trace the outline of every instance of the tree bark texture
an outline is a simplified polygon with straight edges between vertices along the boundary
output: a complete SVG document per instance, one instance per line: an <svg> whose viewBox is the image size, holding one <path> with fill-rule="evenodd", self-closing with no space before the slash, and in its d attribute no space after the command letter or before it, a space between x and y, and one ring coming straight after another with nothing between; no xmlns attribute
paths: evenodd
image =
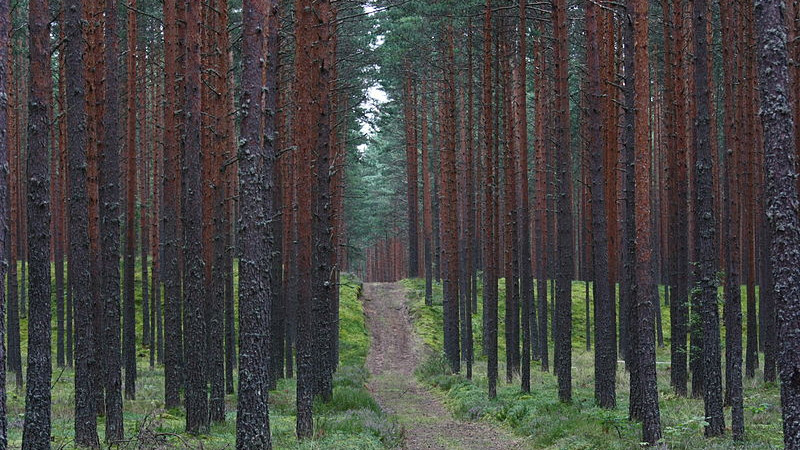
<svg viewBox="0 0 800 450"><path fill-rule="evenodd" d="M50 65L50 20L48 0L32 0L29 4L29 65L27 181L27 217L29 221L27 236L28 254L28 299L30 316L28 326L28 371L23 432L23 449L38 450L50 448L51 415L51 350L50 203L49 174L50 120L52 89L52 77Z"/></svg>
<svg viewBox="0 0 800 450"><path fill-rule="evenodd" d="M783 19L783 2L775 0L756 0L755 5L756 26L758 37L758 62L762 104L761 113L765 151L767 206L767 217L769 224L769 241L775 296L778 307L780 349L778 363L781 380L781 394L784 428L784 443L787 448L800 448L800 341L800 236L800 218L798 212L797 172L792 111L788 91L788 60L785 23Z"/></svg>
<svg viewBox="0 0 800 450"><path fill-rule="evenodd" d="M274 213L271 192L274 184L272 166L275 161L275 110L265 109L264 98L265 88L274 99L276 86L265 85L263 76L264 70L277 71L277 67L266 65L267 40L279 30L269 27L268 19L276 5L275 1L266 2L245 0L243 4L244 36L243 52L245 64L242 76L242 96L240 100L242 113L241 136L239 150L240 194L242 198L239 228L240 256L240 303L239 404L237 418L237 449L271 449L268 408L269 354L269 330L262 327L270 318L270 303L275 294L271 290L273 240L268 233L269 221Z"/></svg>

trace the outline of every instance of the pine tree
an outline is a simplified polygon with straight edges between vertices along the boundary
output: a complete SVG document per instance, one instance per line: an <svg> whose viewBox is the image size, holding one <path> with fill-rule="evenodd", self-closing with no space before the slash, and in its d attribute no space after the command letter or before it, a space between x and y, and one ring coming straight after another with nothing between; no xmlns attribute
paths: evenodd
<svg viewBox="0 0 800 450"><path fill-rule="evenodd" d="M800 220L796 206L798 202L796 161L794 151L794 126L788 92L788 73L789 61L786 44L786 27L783 18L783 2L771 0L760 0L755 2L755 14L758 39L758 64L762 104L761 115L765 148L765 163L767 170L766 195L769 235L770 255L778 303L780 354L778 362L782 382L781 391L784 431L784 443L787 449L800 447L800 357L797 331L800 327L800 286L796 283L800 276Z"/></svg>
<svg viewBox="0 0 800 450"><path fill-rule="evenodd" d="M694 147L696 154L696 192L697 206L696 213L699 241L699 248L697 271L698 293L696 297L698 303L702 322L704 391L705 415L709 423L705 430L706 436L718 436L724 432L719 324L717 301L717 288L715 272L715 260L716 252L714 239L716 227L714 220L712 164L709 109L710 105L710 80L708 66L708 44L705 30L707 26L707 8L705 0L696 0L693 4L693 13L695 56L694 70L695 84L695 98L697 113L695 120Z"/></svg>
<svg viewBox="0 0 800 450"><path fill-rule="evenodd" d="M660 304L654 297L652 247L650 196L651 158L649 141L650 135L649 102L648 3L636 1L632 5L628 2L628 8L632 7L633 33L634 42L633 57L635 62L634 83L634 122L635 188L636 284L631 325L631 337L636 333L635 346L632 338L630 351L635 352L638 380L631 378L631 384L638 381L641 394L640 412L643 425L643 440L654 446L661 438L661 431L657 384L656 380L654 318L653 308Z"/></svg>
<svg viewBox="0 0 800 450"><path fill-rule="evenodd" d="M8 79L11 72L9 65L8 45L10 22L9 1L1 0L0 5L0 166L5 169L0 174L0 280L4 279L8 272L8 267L10 236L9 229L10 211L8 199L9 195L9 180L8 167L9 145L10 141L8 130L9 122L8 114L9 84ZM0 370L0 448L7 448L7 435L6 370ZM0 367L5 367L8 361L5 343L6 333L5 321L7 300L6 292L0 285Z"/></svg>
<svg viewBox="0 0 800 450"><path fill-rule="evenodd" d="M205 366L206 350L206 335L204 274L203 263L203 245L201 231L203 212L201 196L202 183L201 174L202 158L207 157L200 146L201 118L201 104L200 87L201 83L200 18L201 4L188 0L185 5L186 25L185 95L184 118L185 142L182 205L184 248L183 298L184 304L186 378L186 431L195 434L206 432L209 423L207 383Z"/></svg>
<svg viewBox="0 0 800 450"><path fill-rule="evenodd" d="M86 219L88 212L88 198L86 174L86 122L85 83L82 67L85 45L82 35L81 19L83 6L82 0L71 0L65 7L65 64L72 75L66 81L68 96L66 115L67 127L72 131L66 135L69 166L69 184L71 188L68 214L70 254L76 259L70 268L74 283L74 296L80 300L76 303L77 322L75 381L75 440L78 445L94 448L99 448L94 393L96 380L92 379L93 367L96 362L92 332L91 283L88 263L89 249L88 223Z"/></svg>
<svg viewBox="0 0 800 450"><path fill-rule="evenodd" d="M487 355L488 395L491 400L497 396L498 357L497 353L498 313L498 281L497 232L498 226L497 211L497 160L493 142L494 136L494 123L492 99L492 43L492 7L491 0L486 0L484 11L483 36L484 40L483 51L483 64L482 97L483 111L482 115L484 146L485 182L485 212L487 220L484 244L484 263L485 267L484 288L484 314L486 318L484 322L484 345Z"/></svg>
<svg viewBox="0 0 800 450"><path fill-rule="evenodd" d="M122 348L120 340L120 280L119 261L120 253L120 218L121 202L119 149L121 145L119 120L120 102L119 95L118 60L119 54L116 36L117 24L117 3L113 0L105 0L105 53L104 58L106 69L103 97L105 106L102 120L104 155L99 175L100 193L100 233L102 237L101 250L101 265L102 281L101 292L104 330L102 339L95 339L103 349L104 360L103 369L105 379L106 442L117 442L124 439L123 407L122 398Z"/></svg>
<svg viewBox="0 0 800 450"><path fill-rule="evenodd" d="M240 185L242 211L239 233L241 245L240 270L240 313L239 317L241 338L239 390L236 440L238 449L271 449L269 428L268 389L269 368L266 364L269 357L269 337L263 333L262 327L270 319L270 302L275 294L270 283L273 241L268 234L268 220L273 214L271 191L275 182L272 178L272 165L275 161L275 110L265 108L262 92L274 99L276 86L265 85L262 74L266 71L277 72L277 67L265 65L263 56L268 52L268 40L279 32L270 25L269 16L276 13L277 2L243 1L244 70L242 76L243 91L241 101L243 116L239 151Z"/></svg>
<svg viewBox="0 0 800 450"><path fill-rule="evenodd" d="M408 275L413 278L418 276L417 269L419 264L418 247L418 174L417 143L417 132L415 120L415 112L416 106L412 88L413 76L409 63L407 61L405 70L404 97L404 114L406 141L406 155L408 188L407 189L408 250L409 254Z"/></svg>
<svg viewBox="0 0 800 450"><path fill-rule="evenodd" d="M616 378L616 348L613 316L616 302L610 297L611 290L608 275L609 267L608 244L605 203L605 178L606 174L601 112L603 92L601 81L600 54L600 44L598 32L597 6L589 0L586 4L587 67L589 76L590 99L587 120L590 128L589 149L591 169L592 249L593 296L595 304L595 401L603 408L613 408L616 404L615 384Z"/></svg>
<svg viewBox="0 0 800 450"><path fill-rule="evenodd" d="M50 225L49 153L50 139L52 80L50 61L50 28L49 5L47 0L31 0L29 4L29 88L28 101L29 123L28 129L27 176L28 259L29 324L28 329L28 370L23 431L23 449L38 450L50 448L51 417L51 344Z"/></svg>
<svg viewBox="0 0 800 450"><path fill-rule="evenodd" d="M127 20L127 52L126 56L127 72L127 128L125 178L125 240L123 284L123 360L125 376L124 394L126 399L134 400L136 396L136 329L135 306L135 288L136 216L136 196L137 192L136 161L137 125L136 86L137 21L136 14L136 0L129 0L129 6ZM107 71L115 71L116 64L107 65Z"/></svg>
<svg viewBox="0 0 800 450"><path fill-rule="evenodd" d="M442 234L442 252L444 296L444 331L445 353L452 370L456 374L460 369L459 324L458 241L456 167L455 90L454 49L454 33L451 22L444 29L445 60L444 81L442 85L442 100L439 106L442 140L440 170L441 175L440 206Z"/></svg>
<svg viewBox="0 0 800 450"><path fill-rule="evenodd" d="M554 326L556 330L554 352L556 373L559 384L559 399L563 402L570 402L572 398L572 311L571 304L573 257L572 194L572 159L570 129L570 117L568 83L568 53L566 7L566 0L556 0L553 4L553 17L556 43L554 53L556 80L556 113L557 117L556 134L559 140L558 148L563 153L557 156L558 186L558 232L557 241L558 267L556 275L555 318Z"/></svg>
<svg viewBox="0 0 800 450"><path fill-rule="evenodd" d="M178 170L180 163L180 154L176 113L179 109L177 80L179 72L179 64L177 0L165 0L163 9L164 19L165 72L164 145L163 166L164 174L162 220L162 237L164 261L164 322L165 408L174 408L180 406L180 398L183 351L182 338L182 322L181 291L179 263L178 220L177 212L180 207L180 182Z"/></svg>

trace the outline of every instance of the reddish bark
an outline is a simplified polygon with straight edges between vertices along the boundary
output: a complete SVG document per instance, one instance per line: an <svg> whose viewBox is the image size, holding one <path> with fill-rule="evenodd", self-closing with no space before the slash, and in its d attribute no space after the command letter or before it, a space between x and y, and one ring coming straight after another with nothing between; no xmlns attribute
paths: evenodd
<svg viewBox="0 0 800 450"><path fill-rule="evenodd" d="M409 62L407 61L405 67L405 78L403 95L404 101L404 112L406 152L407 196L407 203L408 211L407 215L408 223L409 276L413 278L417 277L418 259L418 221L418 169L417 145L415 113L416 107L412 86L414 82Z"/></svg>
<svg viewBox="0 0 800 450"><path fill-rule="evenodd" d="M648 5L643 2L633 2L632 12L633 16L634 46L633 51L635 64L634 83L634 95L635 113L634 117L635 157L634 173L635 179L636 259L636 294L633 307L632 322L637 334L635 351L641 394L641 417L643 424L643 440L654 445L661 439L661 430L656 379L653 309L655 307L652 252L653 246L651 229L650 191L651 187L650 116L648 33Z"/></svg>
<svg viewBox="0 0 800 450"><path fill-rule="evenodd" d="M496 184L498 178L496 172L498 170L496 154L494 147L494 121L492 99L492 30L492 9L491 0L486 0L484 11L483 36L483 61L482 100L483 110L481 119L483 125L485 181L484 180L486 225L484 245L484 317L484 347L487 354L488 394L490 399L496 397L498 366L497 343L498 318L497 305L498 298L497 233L497 197Z"/></svg>
<svg viewBox="0 0 800 450"><path fill-rule="evenodd" d="M572 322L571 291L573 264L572 181L572 161L568 80L568 64L569 58L567 37L566 0L556 0L553 4L553 18L556 44L554 53L556 80L556 133L558 137L558 149L563 153L558 155L556 164L559 182L558 193L558 234L557 239L558 269L556 275L555 324L556 335L554 351L556 372L559 383L559 399L563 402L570 402L572 395L572 359L571 350Z"/></svg>
<svg viewBox="0 0 800 450"><path fill-rule="evenodd" d="M422 87L422 94L420 97L420 112L421 116L420 123L422 163L423 193L423 229L425 272L425 302L428 306L432 305L433 260L432 249L433 242L432 201L430 165L430 161L428 145L428 128L427 85L423 80Z"/></svg>
<svg viewBox="0 0 800 450"><path fill-rule="evenodd" d="M135 276L136 230L136 196L137 192L136 161L137 127L136 82L137 76L136 64L137 33L136 0L128 0L130 5L128 10L127 23L128 34L127 43L127 114L126 168L125 197L125 240L123 284L123 355L125 377L124 394L126 399L135 399L136 367L135 288L134 280ZM109 65L109 71L115 70Z"/></svg>
<svg viewBox="0 0 800 450"><path fill-rule="evenodd" d="M243 94L241 99L244 111L239 150L241 172L242 216L239 229L241 238L240 316L241 346L240 358L239 401L237 420L237 449L270 448L268 394L269 364L269 329L265 334L263 326L270 322L270 303L274 294L271 290L272 243L267 235L272 209L273 166L275 159L274 132L275 110L268 110L263 94L265 89L270 89L274 100L274 86L265 85L264 70L276 72L276 67L266 65L263 56L267 50L267 41L279 31L269 27L268 17L276 2L269 3L246 0L243 4L244 66L242 77Z"/></svg>
<svg viewBox="0 0 800 450"><path fill-rule="evenodd" d="M460 372L459 331L459 314L458 231L457 215L458 201L457 196L455 104L454 34L452 21L445 26L445 58L444 82L442 86L442 101L440 107L440 120L442 124L442 143L440 171L441 175L440 209L441 213L442 234L444 299L444 339L446 356L454 373Z"/></svg>
<svg viewBox="0 0 800 450"><path fill-rule="evenodd" d="M595 399L598 405L605 408L613 408L616 404L616 345L615 314L616 307L614 298L609 295L614 291L610 286L611 277L609 271L609 250L606 202L612 201L605 196L608 190L606 186L608 169L605 165L609 159L604 152L608 147L604 140L601 112L604 91L601 81L602 74L600 57L604 49L598 33L598 8L593 2L587 2L587 12L585 25L588 45L587 53L589 77L590 101L587 120L590 130L588 149L590 157L591 172L592 248L592 269L595 332Z"/></svg>
<svg viewBox="0 0 800 450"><path fill-rule="evenodd" d="M548 340L548 331L547 276L546 272L547 260L547 195L547 163L545 139L545 80L546 62L544 58L543 44L540 37L534 41L534 57L537 62L534 73L535 89L535 119L536 128L534 145L536 149L535 164L537 176L536 181L536 210L534 223L536 240L536 266L539 332L538 344L541 361L541 371L549 371Z"/></svg>
<svg viewBox="0 0 800 450"><path fill-rule="evenodd" d="M518 370L519 358L519 284L518 273L519 253L517 229L517 210L518 206L517 195L517 175L518 164L514 139L513 77L511 71L512 48L509 44L509 35L507 31L501 39L501 58L500 56L503 100L503 170L503 202L504 208L502 233L504 237L503 248L506 301L505 318L506 326L505 330L506 352L506 379L509 384L512 380L513 374Z"/></svg>
<svg viewBox="0 0 800 450"><path fill-rule="evenodd" d="M310 437L313 430L311 406L315 388L319 387L320 361L314 361L319 354L311 343L327 325L325 313L329 299L330 281L326 279L330 262L325 242L329 240L328 212L318 209L328 207L329 193L325 189L330 180L325 174L329 172L329 79L332 63L330 24L332 19L330 2L326 0L315 2L296 0L296 44L295 65L296 113L294 125L294 137L298 153L298 213L298 279L312 281L299 283L297 345L298 373L297 388L297 435L301 438Z"/></svg>
<svg viewBox="0 0 800 450"><path fill-rule="evenodd" d="M95 389L102 388L102 381L92 379L96 371L92 321L92 305L88 300L92 295L88 260L90 243L87 225L88 201L86 170L86 147L88 135L86 131L87 111L85 100L86 86L81 67L85 49L81 28L82 1L73 1L65 6L65 35L68 39L65 48L65 64L73 75L66 79L65 93L70 94L66 101L66 126L73 131L65 135L67 148L63 149L68 156L70 197L68 208L69 252L74 261L70 266L70 274L76 298L80 299L76 304L77 322L75 378L75 439L77 444L93 448L99 448L96 418Z"/></svg>

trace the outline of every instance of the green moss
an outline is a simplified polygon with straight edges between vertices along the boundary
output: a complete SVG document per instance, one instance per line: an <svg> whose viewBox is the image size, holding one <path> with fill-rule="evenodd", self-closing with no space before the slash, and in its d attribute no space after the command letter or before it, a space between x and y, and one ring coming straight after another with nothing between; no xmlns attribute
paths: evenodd
<svg viewBox="0 0 800 450"><path fill-rule="evenodd" d="M340 284L340 366L334 377L334 393L331 402L315 402L315 434L313 439L298 443L295 436L296 407L295 392L295 380L280 379L276 389L270 392L270 423L274 448L321 449L374 449L397 446L402 440L402 430L393 418L383 413L365 387L368 375L365 364L369 341L362 305L359 299L362 284L354 278L343 275ZM163 409L164 372L162 367L149 369L149 350L144 343L137 342L137 400L124 402L124 421L126 436L136 448L187 448L226 449L235 447L236 394L226 397L228 414L224 423L213 425L207 434L194 437L185 434L185 415L182 409L167 411ZM52 386L53 448L73 448L74 396L74 370L54 368ZM9 374L7 388L8 397L9 447L21 447L25 392L14 387L13 374ZM136 269L137 338L142 339L140 271ZM27 319L21 321L22 353L25 362L27 350ZM53 302L53 356L55 359L55 306ZM97 422L101 441L104 434L104 421L101 417ZM239 275L234 271L235 285Z"/></svg>
<svg viewBox="0 0 800 450"><path fill-rule="evenodd" d="M340 306L339 310L340 354L340 361L342 365L348 366L363 367L366 363L366 359L369 346L369 334L367 328L362 305L359 298L361 291L361 284L353 278L345 276L340 280Z"/></svg>
<svg viewBox="0 0 800 450"><path fill-rule="evenodd" d="M528 437L532 448L575 449L627 449L639 447L641 426L627 420L629 382L623 364L619 364L617 376L617 410L604 410L594 406L594 352L585 350L586 325L585 318L586 283L574 282L572 286L573 340L573 403L565 404L559 403L556 378L552 374L540 372L538 363L532 363L531 393L521 393L516 376L513 386L500 382L496 400L487 400L486 364L480 354L482 311L479 297L479 309L473 319L475 353L478 358L474 368L473 380L466 380L462 374L450 374L448 366L442 359L442 314L440 285L434 289L434 307L424 306L424 280L403 280L409 291L409 303L415 322L415 329L434 353L422 363L416 374L426 384L445 393L446 405L456 417L469 420L487 420L509 428L516 434ZM663 304L664 287L660 288L663 326L666 346L657 349L657 366L661 415L664 439L670 448L681 449L710 448L738 448L759 449L782 448L782 440L779 389L776 385L765 385L761 379L745 379L745 411L746 443L735 445L729 437L707 439L703 437L703 400L675 396L669 384L669 308ZM504 284L501 279L499 306L499 380L505 380L503 360L505 356L503 315L505 303ZM594 317L590 285L590 317ZM730 409L726 409L726 417L730 420Z"/></svg>

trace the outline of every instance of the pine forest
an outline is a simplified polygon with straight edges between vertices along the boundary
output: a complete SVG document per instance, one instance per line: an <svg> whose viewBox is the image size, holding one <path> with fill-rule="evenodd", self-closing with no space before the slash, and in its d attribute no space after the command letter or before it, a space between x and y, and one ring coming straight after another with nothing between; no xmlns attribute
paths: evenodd
<svg viewBox="0 0 800 450"><path fill-rule="evenodd" d="M636 449L800 449L800 0L0 0L0 448L45 449Z"/></svg>

